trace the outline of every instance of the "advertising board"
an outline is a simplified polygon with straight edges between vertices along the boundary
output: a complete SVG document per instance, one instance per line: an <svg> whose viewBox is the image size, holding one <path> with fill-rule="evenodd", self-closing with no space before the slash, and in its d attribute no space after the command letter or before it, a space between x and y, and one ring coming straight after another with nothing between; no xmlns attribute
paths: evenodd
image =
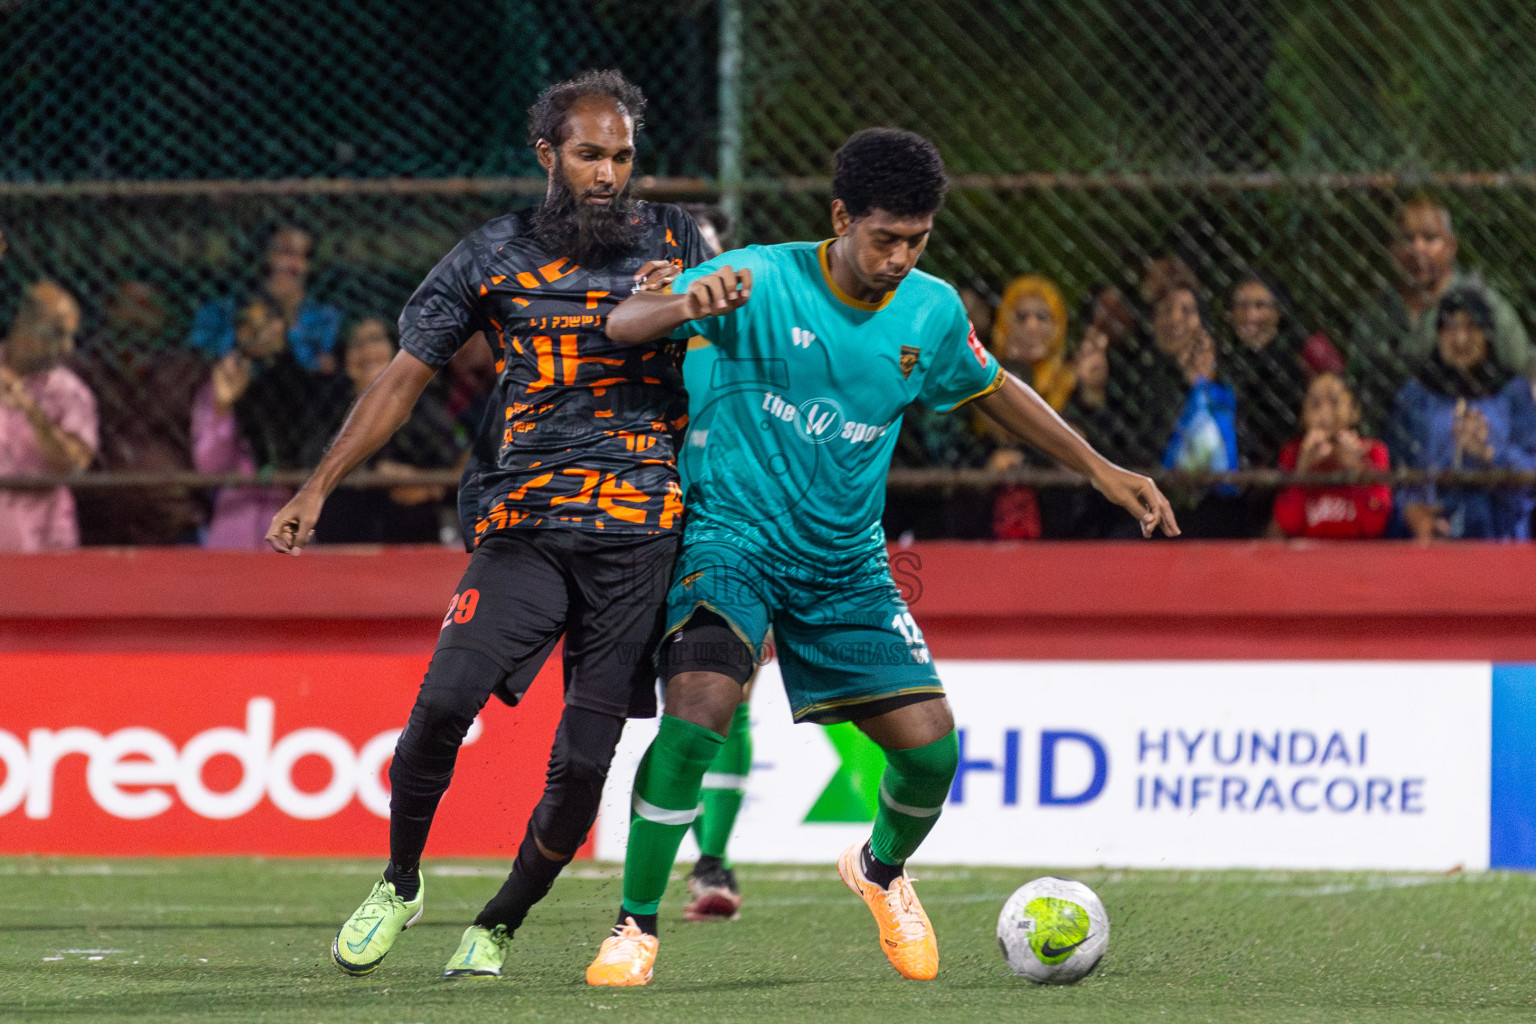
<svg viewBox="0 0 1536 1024"><path fill-rule="evenodd" d="M1222 867L1446 870L1489 866L1490 665L1464 662L939 662L956 718L962 760L943 815L918 857L931 863L1208 868ZM753 707L754 771L730 852L737 861L832 862L844 846L868 836L883 758L853 727L793 726L772 664L759 679ZM603 860L622 856L629 779L654 725L636 722L627 732L608 787L596 850Z"/></svg>
<svg viewBox="0 0 1536 1024"><path fill-rule="evenodd" d="M0 852L128 855L239 854L386 856L390 756L426 666L421 655L252 653L236 655L185 653L0 653L0 771ZM517 709L490 702L462 750L454 782L438 811L428 855L513 856L529 812L541 792L549 745L561 708L558 667L547 668Z"/></svg>
<svg viewBox="0 0 1536 1024"><path fill-rule="evenodd" d="M961 735L961 764L941 821L919 855L919 862L1083 866L1444 869L1536 866L1536 668L1474 662L940 661ZM133 855L230 854L381 856L386 850L389 758L425 666L420 655L369 653L6 653L0 660L0 852ZM760 677L753 706L755 765L731 850L737 860L829 863L843 847L868 835L884 759L854 727L795 726L773 664ZM490 704L473 730L433 829L427 856L511 856L539 790L559 708L558 663L545 669L521 707ZM622 857L632 772L656 725L643 719L627 727L594 836L583 856Z"/></svg>

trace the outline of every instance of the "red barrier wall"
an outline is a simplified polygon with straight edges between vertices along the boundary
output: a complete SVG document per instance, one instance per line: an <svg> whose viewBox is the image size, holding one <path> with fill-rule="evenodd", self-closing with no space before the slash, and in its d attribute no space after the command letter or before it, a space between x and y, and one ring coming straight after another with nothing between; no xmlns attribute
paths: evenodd
<svg viewBox="0 0 1536 1024"><path fill-rule="evenodd" d="M1280 657L1536 659L1536 545L1460 544L1426 548L1398 543L1126 542L1097 544L921 544L893 551L893 568L937 657L1118 658ZM261 553L218 553L179 549L89 550L51 555L0 556L0 650L363 651L427 655L467 555L439 548L312 550L297 558Z"/></svg>
<svg viewBox="0 0 1536 1024"><path fill-rule="evenodd" d="M0 559L0 852L378 854L384 849L388 752L406 716L467 555L425 548L310 551L299 557L186 550L96 550ZM1436 659L1536 662L1536 547L1496 545L1301 544L1172 542L1103 544L926 544L892 551L892 568L937 658L1139 659ZM551 660L522 707L492 705L482 719L484 733L465 749L427 850L430 855L511 855L542 785L543 765L560 708L558 659Z"/></svg>

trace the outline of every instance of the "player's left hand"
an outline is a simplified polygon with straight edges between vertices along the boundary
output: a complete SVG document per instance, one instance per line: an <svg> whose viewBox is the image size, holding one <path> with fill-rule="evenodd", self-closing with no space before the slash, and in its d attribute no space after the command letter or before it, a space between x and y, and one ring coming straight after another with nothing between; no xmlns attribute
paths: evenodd
<svg viewBox="0 0 1536 1024"><path fill-rule="evenodd" d="M1166 537L1178 536L1180 532L1171 506L1153 480L1105 462L1104 469L1093 478L1093 484L1105 498L1125 509L1138 519L1144 537L1150 538L1159 527Z"/></svg>
<svg viewBox="0 0 1536 1024"><path fill-rule="evenodd" d="M681 267L671 261L663 260L650 260L643 264L633 276L636 283L633 291L668 292L672 282L681 274Z"/></svg>

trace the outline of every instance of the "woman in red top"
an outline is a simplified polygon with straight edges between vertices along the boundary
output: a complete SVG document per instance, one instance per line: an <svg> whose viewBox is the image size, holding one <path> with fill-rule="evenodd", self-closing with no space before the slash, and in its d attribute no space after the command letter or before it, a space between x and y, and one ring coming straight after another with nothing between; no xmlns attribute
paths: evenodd
<svg viewBox="0 0 1536 1024"><path fill-rule="evenodd" d="M1303 438L1286 443L1279 456L1279 468L1302 473L1359 470L1388 470L1389 452L1380 440L1361 438L1355 429L1360 412L1352 392L1337 374L1321 373L1311 380L1302 403ZM1286 536L1317 538L1373 538L1383 535L1391 512L1391 487L1380 485L1294 486L1283 489L1276 498L1273 519Z"/></svg>

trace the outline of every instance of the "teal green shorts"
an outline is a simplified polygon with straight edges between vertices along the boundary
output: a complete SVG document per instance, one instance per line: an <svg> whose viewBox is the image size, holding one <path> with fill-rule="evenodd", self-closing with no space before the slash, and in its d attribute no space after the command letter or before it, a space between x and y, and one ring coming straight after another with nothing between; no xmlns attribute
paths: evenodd
<svg viewBox="0 0 1536 1024"><path fill-rule="evenodd" d="M777 564L753 546L715 539L690 542L686 535L667 601L667 638L681 628L701 607L720 615L756 656L771 625L784 683L795 721L830 723L859 717L857 706L890 699L943 693L926 643L892 578L883 550L850 568L821 576L800 566Z"/></svg>

